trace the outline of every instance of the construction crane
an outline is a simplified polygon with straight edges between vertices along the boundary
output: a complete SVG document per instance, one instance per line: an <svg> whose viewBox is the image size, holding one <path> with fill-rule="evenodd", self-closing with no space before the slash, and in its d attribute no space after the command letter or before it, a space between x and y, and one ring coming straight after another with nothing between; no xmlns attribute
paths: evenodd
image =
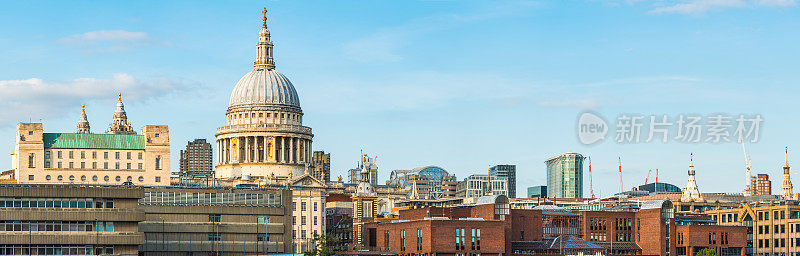
<svg viewBox="0 0 800 256"><path fill-rule="evenodd" d="M751 167L751 161L750 156L746 153L746 148L742 139L740 137L740 143L741 143L744 156L745 160L746 174L746 185L744 191L743 191L745 196L753 195L756 194L753 187L751 186L752 182Z"/></svg>
<svg viewBox="0 0 800 256"><path fill-rule="evenodd" d="M621 164L621 156L618 157L619 165L619 170L620 188L620 193L622 193L624 191L623 188L622 169Z"/></svg>
<svg viewBox="0 0 800 256"><path fill-rule="evenodd" d="M648 172L647 176L645 180L645 184L644 182L645 185L649 183L648 182L650 175L652 171L652 169L649 169Z"/></svg>
<svg viewBox="0 0 800 256"><path fill-rule="evenodd" d="M595 197L595 195L593 189L592 176L591 159L590 157L587 157L588 165L589 176L590 188L590 195L593 200Z"/></svg>

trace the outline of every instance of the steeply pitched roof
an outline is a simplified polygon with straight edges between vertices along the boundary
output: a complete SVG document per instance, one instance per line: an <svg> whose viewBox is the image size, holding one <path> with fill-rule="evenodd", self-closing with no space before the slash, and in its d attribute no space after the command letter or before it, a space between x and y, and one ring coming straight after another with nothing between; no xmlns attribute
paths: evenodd
<svg viewBox="0 0 800 256"><path fill-rule="evenodd" d="M107 149L130 150L145 150L145 137L141 135L104 134L88 134L66 133L44 133L43 136L44 148L79 149Z"/></svg>

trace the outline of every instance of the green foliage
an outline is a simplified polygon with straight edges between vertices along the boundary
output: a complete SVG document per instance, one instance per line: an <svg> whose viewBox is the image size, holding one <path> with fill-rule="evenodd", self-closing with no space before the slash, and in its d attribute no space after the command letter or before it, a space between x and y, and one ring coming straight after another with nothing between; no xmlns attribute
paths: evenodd
<svg viewBox="0 0 800 256"><path fill-rule="evenodd" d="M313 250L305 252L303 256L341 256L333 252L332 247L336 241L335 239L325 235L314 234L314 238L313 239L315 246Z"/></svg>
<svg viewBox="0 0 800 256"><path fill-rule="evenodd" d="M716 256L718 255L715 250L715 249L710 248L707 248L703 249L698 252L697 252L695 256Z"/></svg>

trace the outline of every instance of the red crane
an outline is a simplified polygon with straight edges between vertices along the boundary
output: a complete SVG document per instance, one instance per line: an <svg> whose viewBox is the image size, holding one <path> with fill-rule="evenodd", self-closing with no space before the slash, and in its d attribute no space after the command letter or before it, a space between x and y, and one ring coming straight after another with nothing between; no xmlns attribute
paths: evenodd
<svg viewBox="0 0 800 256"><path fill-rule="evenodd" d="M648 182L650 175L652 171L652 169L649 169L648 172L647 176L645 180L645 184L644 182L645 185L649 183Z"/></svg>
<svg viewBox="0 0 800 256"><path fill-rule="evenodd" d="M591 158L589 157L587 157L588 163L589 178L590 186L590 195L593 200L595 197L595 195L593 189L591 165Z"/></svg>

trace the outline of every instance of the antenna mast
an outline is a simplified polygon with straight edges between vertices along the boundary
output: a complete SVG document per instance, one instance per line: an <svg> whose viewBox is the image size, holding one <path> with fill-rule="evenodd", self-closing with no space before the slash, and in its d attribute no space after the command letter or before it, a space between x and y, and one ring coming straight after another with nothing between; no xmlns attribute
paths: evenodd
<svg viewBox="0 0 800 256"><path fill-rule="evenodd" d="M622 193L624 191L623 188L622 169L621 164L621 156L618 157L619 163L619 169L620 185L620 193Z"/></svg>

